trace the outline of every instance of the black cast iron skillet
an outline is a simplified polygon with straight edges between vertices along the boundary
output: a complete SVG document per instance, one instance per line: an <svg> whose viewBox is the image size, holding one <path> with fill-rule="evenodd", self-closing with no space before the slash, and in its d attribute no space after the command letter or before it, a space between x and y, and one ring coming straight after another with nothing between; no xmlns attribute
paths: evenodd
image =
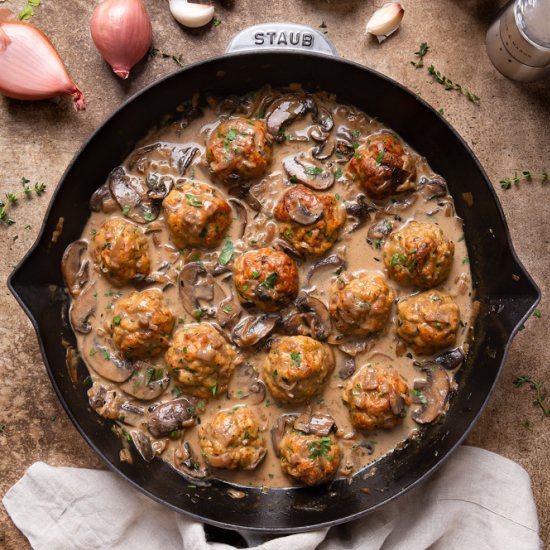
<svg viewBox="0 0 550 550"><path fill-rule="evenodd" d="M337 524L366 514L425 480L466 436L488 400L504 361L513 335L538 302L540 292L515 255L503 214L491 185L471 151L449 124L421 99L388 78L362 66L330 56L331 47L316 30L291 25L286 31L301 32L300 44L311 49L322 47L325 53L288 50L243 51L197 63L163 79L136 95L115 112L84 145L65 173L53 199L37 242L13 273L7 284L35 326L48 373L58 396L77 429L106 464L150 497L198 520L222 527L279 533L304 531ZM281 86L298 81L309 90L326 90L385 122L428 160L435 171L444 176L455 199L457 212L465 220L465 233L476 294L481 304L473 343L466 363L458 374L458 390L451 400L449 412L441 422L427 429L420 443L407 445L378 461L376 474L365 482L359 474L351 482L337 481L330 487L271 490L264 495L259 489L246 490L247 496L238 500L227 495L228 483L216 481L209 487L195 489L172 468L159 459L147 464L136 456L133 465L119 462L120 442L109 429L108 423L90 410L84 383L87 372L82 362L78 368L78 384L71 383L60 338L76 343L66 319L67 298L60 270L62 253L69 243L79 238L89 214L88 201L93 191L105 181L110 171L124 160L140 138L165 117L174 114L178 105L198 91L204 99L205 91L218 95L252 91L266 84ZM262 26L242 35L233 46L239 50L245 45L297 41L296 34L281 38L279 26ZM60 217L64 217L63 231L56 244L50 240ZM473 205L469 207L462 197L463 193L472 193ZM371 490L367 495L359 490L366 485ZM313 36L309 47L304 32Z"/></svg>

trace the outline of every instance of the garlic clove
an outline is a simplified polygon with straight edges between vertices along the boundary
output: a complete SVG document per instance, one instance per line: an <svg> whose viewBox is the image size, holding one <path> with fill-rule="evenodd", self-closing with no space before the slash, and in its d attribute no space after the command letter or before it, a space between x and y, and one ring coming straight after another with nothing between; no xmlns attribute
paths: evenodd
<svg viewBox="0 0 550 550"><path fill-rule="evenodd" d="M369 20L366 27L366 32L375 36L381 41L390 35L398 29L402 20L405 11L399 2L386 3L386 4L374 12L374 13Z"/></svg>
<svg viewBox="0 0 550 550"><path fill-rule="evenodd" d="M16 99L25 100L34 100L47 99L62 95L69 95L73 97L75 109L79 111L84 110L86 106L83 94L71 79L58 53L50 41L39 29L28 23L9 21L0 21L0 94Z"/></svg>
<svg viewBox="0 0 550 550"><path fill-rule="evenodd" d="M5 21L16 20L16 18L15 13L11 10L6 8L2 8L1 10L0 8L0 21Z"/></svg>
<svg viewBox="0 0 550 550"><path fill-rule="evenodd" d="M131 68L144 57L151 47L152 39L152 27L149 15L141 0L104 0L95 9L92 16L90 27L92 38L96 47L118 76L123 79L128 78Z"/></svg>
<svg viewBox="0 0 550 550"><path fill-rule="evenodd" d="M174 18L182 25L191 28L198 28L206 25L214 18L214 7L195 3L191 3L186 0L170 0L170 10Z"/></svg>

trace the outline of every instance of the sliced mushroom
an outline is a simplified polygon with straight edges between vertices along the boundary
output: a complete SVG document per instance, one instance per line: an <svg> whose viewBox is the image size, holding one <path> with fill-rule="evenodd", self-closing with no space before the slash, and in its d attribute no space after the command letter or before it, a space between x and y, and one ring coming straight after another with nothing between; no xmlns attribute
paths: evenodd
<svg viewBox="0 0 550 550"><path fill-rule="evenodd" d="M311 153L313 158L322 161L329 159L335 151L336 145L334 140L330 140L329 141L327 137L312 149Z"/></svg>
<svg viewBox="0 0 550 550"><path fill-rule="evenodd" d="M165 175L160 176L154 175L148 175L146 181L148 188L146 195L151 200L160 202L166 197L174 185L174 180L171 176Z"/></svg>
<svg viewBox="0 0 550 550"><path fill-rule="evenodd" d="M70 319L71 325L75 331L84 334L88 334L91 330L91 325L89 322L89 317L95 314L97 303L97 295L94 284L90 284L81 291L73 300L70 309Z"/></svg>
<svg viewBox="0 0 550 550"><path fill-rule="evenodd" d="M134 176L127 175L123 167L119 166L113 170L109 176L109 188L111 193L125 216L138 223L145 223L150 222L156 219L160 212L160 203L147 196L147 188L143 183L141 179Z"/></svg>
<svg viewBox="0 0 550 550"><path fill-rule="evenodd" d="M195 146L191 146L187 147L178 149L180 155L177 161L178 170L181 176L184 176L188 168L196 155L199 151L199 148Z"/></svg>
<svg viewBox="0 0 550 550"><path fill-rule="evenodd" d="M101 383L95 382L88 392L90 406L100 415L106 418L119 421L132 426L137 426L142 424L145 412L143 408L125 399L115 390L109 390Z"/></svg>
<svg viewBox="0 0 550 550"><path fill-rule="evenodd" d="M289 243L282 239L278 238L273 241L272 245L276 248L280 250L289 256L293 259L299 264L304 261L304 256L294 247Z"/></svg>
<svg viewBox="0 0 550 550"><path fill-rule="evenodd" d="M109 213L114 211L117 209L117 205L110 192L108 182L106 182L93 193L90 199L89 205L92 212L100 212Z"/></svg>
<svg viewBox="0 0 550 550"><path fill-rule="evenodd" d="M242 201L236 198L232 197L228 199L229 203L234 206L234 207L237 212L237 217L241 223L241 227L239 233L239 238L243 237L247 227L248 219L247 209L246 208Z"/></svg>
<svg viewBox="0 0 550 550"><path fill-rule="evenodd" d="M465 360L465 356L464 352L461 348L457 348L442 353L435 358L435 362L439 365L448 370L453 370L461 366Z"/></svg>
<svg viewBox="0 0 550 550"><path fill-rule="evenodd" d="M249 347L255 345L272 332L280 318L278 315L272 315L264 314L256 317L252 316L248 316L243 319L236 325L231 334L232 341L239 347Z"/></svg>
<svg viewBox="0 0 550 550"><path fill-rule="evenodd" d="M305 283L308 284L313 276L315 274L321 269L329 267L337 269L341 268L345 270L347 267L347 262L337 254L332 254L315 262L307 271L305 279Z"/></svg>
<svg viewBox="0 0 550 550"><path fill-rule="evenodd" d="M175 400L162 403L154 408L150 413L148 418L147 427L149 431L153 436L158 437L165 435L177 430L194 425L196 421L194 401L186 397L182 397Z"/></svg>
<svg viewBox="0 0 550 550"><path fill-rule="evenodd" d="M301 183L315 190L327 190L334 184L335 178L333 172L324 166L311 160L307 161L303 152L295 156L289 156L283 160L283 166L292 181Z"/></svg>
<svg viewBox="0 0 550 550"><path fill-rule="evenodd" d="M312 333L311 336L319 340L323 341L327 340L332 331L332 323L328 309L323 302L307 293L302 291L298 296L295 302L296 305L299 310L304 312L314 314L310 319L310 328Z"/></svg>
<svg viewBox="0 0 550 550"><path fill-rule="evenodd" d="M393 414L400 417L404 416L406 409L406 405L404 400L402 396L398 393L392 390L389 395L389 400L390 408Z"/></svg>
<svg viewBox="0 0 550 550"><path fill-rule="evenodd" d="M138 426L142 424L144 417L145 411L142 407L135 404L129 401L124 401L120 406L118 420L126 424L134 426Z"/></svg>
<svg viewBox="0 0 550 550"><path fill-rule="evenodd" d="M306 434L312 434L320 436L328 436L332 431L336 431L336 424L334 418L327 414L305 412L296 419L293 426L295 430L301 431Z"/></svg>
<svg viewBox="0 0 550 550"><path fill-rule="evenodd" d="M141 456L146 462L150 462L155 456L155 452L154 452L150 438L144 433L141 431L136 430L132 430L130 434L133 443L138 452Z"/></svg>
<svg viewBox="0 0 550 550"><path fill-rule="evenodd" d="M344 163L350 160L353 155L354 155L355 151L354 145L356 141L350 129L343 125L342 125L337 128L336 135L336 154L338 161Z"/></svg>
<svg viewBox="0 0 550 550"><path fill-rule="evenodd" d="M354 219L347 230L347 234L356 230L367 222L371 212L375 210L371 205L367 203L365 195L359 194L355 200L345 202L345 208L348 215Z"/></svg>
<svg viewBox="0 0 550 550"><path fill-rule="evenodd" d="M415 381L414 385L415 393L413 396L413 402L420 402L422 406L418 409L412 412L411 416L416 423L423 424L434 423L444 412L447 403L450 390L450 384L449 379L444 369L435 363L428 362L422 367L422 371L426 374L426 380Z"/></svg>
<svg viewBox="0 0 550 550"><path fill-rule="evenodd" d="M288 213L292 220L301 225L309 225L314 223L320 219L323 215L325 206L321 201L317 201L312 205L305 204L298 196L291 196L290 199L286 201Z"/></svg>
<svg viewBox="0 0 550 550"><path fill-rule="evenodd" d="M339 370L338 374L341 379L345 380L351 377L355 372L356 368L356 364L355 357L351 356L347 356L345 360L344 366Z"/></svg>
<svg viewBox="0 0 550 550"><path fill-rule="evenodd" d="M364 352L373 346L373 340L365 337L359 338L350 337L343 341L337 343L339 350L348 355L352 357L356 357L359 354Z"/></svg>
<svg viewBox="0 0 550 550"><path fill-rule="evenodd" d="M367 233L367 240L371 243L381 242L386 239L393 229L393 223L387 219L383 219L375 223L370 226Z"/></svg>
<svg viewBox="0 0 550 550"><path fill-rule="evenodd" d="M255 378L251 383L249 387L249 392L241 397L240 396L240 400L247 400L247 403L251 405L258 405L264 401L266 397L267 393L267 389L265 383L261 380L259 378ZM228 394L228 399L231 399L233 397L229 391Z"/></svg>
<svg viewBox="0 0 550 550"><path fill-rule="evenodd" d="M126 393L137 399L148 401L159 397L166 389L170 382L170 378L164 370L156 367L145 361L136 361L133 365L134 370L131 377L127 381L120 385L120 388Z"/></svg>
<svg viewBox="0 0 550 550"><path fill-rule="evenodd" d="M239 318L242 313L242 310L238 301L235 296L231 287L229 287L229 295L221 301L216 308L216 319L222 328L229 326Z"/></svg>
<svg viewBox="0 0 550 550"><path fill-rule="evenodd" d="M318 124L321 130L325 133L330 133L334 126L334 121L332 115L329 110L324 107L317 106L316 111L313 117L313 121Z"/></svg>
<svg viewBox="0 0 550 550"><path fill-rule="evenodd" d="M134 366L129 362L120 357L117 352L113 351L111 348L94 340L93 354L89 353L86 357L87 364L97 373L108 380L119 383L128 380L134 371Z"/></svg>
<svg viewBox="0 0 550 550"><path fill-rule="evenodd" d="M184 473L197 480L203 479L209 474L207 468L201 466L188 442L183 441L180 448L176 450L174 454L176 465L183 470Z"/></svg>
<svg viewBox="0 0 550 550"><path fill-rule="evenodd" d="M79 295L89 279L89 262L86 261L82 262L82 254L87 250L88 244L85 240L79 240L69 244L64 253L62 259L62 271L64 279L70 294L74 298Z"/></svg>
<svg viewBox="0 0 550 550"><path fill-rule="evenodd" d="M179 274L178 279L180 296L183 306L187 313L191 315L195 318L198 316L197 311L202 314L203 310L199 300L210 302L214 299L214 289L215 281L208 273L203 265L197 262L191 262L184 265Z"/></svg>
<svg viewBox="0 0 550 550"><path fill-rule="evenodd" d="M280 457L280 445L283 438L288 428L293 426L295 421L300 415L296 413L288 413L280 416L274 424L271 430L271 435L272 445L275 453L277 457Z"/></svg>
<svg viewBox="0 0 550 550"><path fill-rule="evenodd" d="M448 195L448 191L447 186L444 180L438 177L429 178L425 176L419 178L418 184L418 188L424 196L426 200L433 200L433 199L446 197Z"/></svg>
<svg viewBox="0 0 550 550"><path fill-rule="evenodd" d="M265 114L266 123L268 132L275 137L276 141L281 141L285 138L281 134L281 130L287 127L298 118L303 116L308 112L314 111L315 106L313 100L307 96L297 95L285 95L271 103Z"/></svg>

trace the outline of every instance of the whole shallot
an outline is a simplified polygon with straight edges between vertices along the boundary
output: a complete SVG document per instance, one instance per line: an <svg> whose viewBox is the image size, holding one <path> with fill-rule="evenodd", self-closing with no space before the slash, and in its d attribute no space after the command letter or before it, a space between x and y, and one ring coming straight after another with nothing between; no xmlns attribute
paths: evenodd
<svg viewBox="0 0 550 550"><path fill-rule="evenodd" d="M97 48L116 74L123 79L127 78L132 67L149 51L152 41L152 27L149 15L141 0L104 0L94 10L91 21L91 33L93 41Z"/></svg>
<svg viewBox="0 0 550 550"><path fill-rule="evenodd" d="M0 93L11 98L25 100L35 100L46 99L62 95L68 95L73 97L75 109L80 112L86 108L85 97L69 76L65 67L57 51L50 41L39 29L28 23L2 20L0 24Z"/></svg>

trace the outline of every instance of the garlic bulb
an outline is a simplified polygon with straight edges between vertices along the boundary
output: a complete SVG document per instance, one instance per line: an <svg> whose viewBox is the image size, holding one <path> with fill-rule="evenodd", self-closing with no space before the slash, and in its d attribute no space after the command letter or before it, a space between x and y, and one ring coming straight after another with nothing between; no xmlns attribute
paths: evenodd
<svg viewBox="0 0 550 550"><path fill-rule="evenodd" d="M84 96L69 76L65 67L57 51L47 37L38 29L31 24L13 21L0 21L0 93L12 98L23 100L33 100L46 99L62 95L69 95L73 97L75 109L80 112L86 108Z"/></svg>
<svg viewBox="0 0 550 550"><path fill-rule="evenodd" d="M97 48L116 74L123 79L128 78L130 70L149 51L152 41L152 27L149 15L141 0L104 0L94 10L91 21L91 33L93 41Z"/></svg>
<svg viewBox="0 0 550 550"><path fill-rule="evenodd" d="M382 41L398 29L402 20L404 14L404 10L400 3L396 2L386 3L386 4L374 12L374 13L369 20L366 27L366 32L376 36L380 42Z"/></svg>
<svg viewBox="0 0 550 550"><path fill-rule="evenodd" d="M214 16L214 7L195 3L191 3L186 0L170 0L170 10L174 18L181 24L187 27L194 28L202 27L210 22Z"/></svg>

